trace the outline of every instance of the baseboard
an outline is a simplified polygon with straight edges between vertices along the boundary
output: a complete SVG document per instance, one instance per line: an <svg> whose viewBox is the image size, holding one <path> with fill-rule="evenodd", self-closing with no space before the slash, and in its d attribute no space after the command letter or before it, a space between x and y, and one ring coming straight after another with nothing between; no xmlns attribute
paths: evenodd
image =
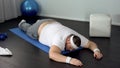
<svg viewBox="0 0 120 68"><path fill-rule="evenodd" d="M65 17L58 16L52 15L41 15L39 16L47 17L56 18L69 20L80 21L88 22L89 24L89 20L86 20L81 18L77 18ZM112 22L112 25L119 26L120 26L120 23L116 22Z"/></svg>
<svg viewBox="0 0 120 68"><path fill-rule="evenodd" d="M116 23L118 22L114 23L116 22L112 23L112 25L119 26L120 26L120 23Z"/></svg>
<svg viewBox="0 0 120 68"><path fill-rule="evenodd" d="M83 21L88 22L90 21L80 18L77 18L65 17L52 15L41 15L39 16L47 17L56 18L69 20L79 21Z"/></svg>

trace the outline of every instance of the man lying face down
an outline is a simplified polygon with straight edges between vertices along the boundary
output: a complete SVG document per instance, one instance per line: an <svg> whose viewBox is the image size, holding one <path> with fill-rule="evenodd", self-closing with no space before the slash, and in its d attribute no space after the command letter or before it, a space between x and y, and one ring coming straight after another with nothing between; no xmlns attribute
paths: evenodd
<svg viewBox="0 0 120 68"><path fill-rule="evenodd" d="M36 23L32 24L32 25L27 23L25 20L23 20L18 24L20 25L18 25L20 29L24 31L27 35L34 39L38 39L40 43L44 44L50 47L49 54L49 58L55 61L60 62L66 63L77 66L81 66L84 64L81 61L75 58L74 58L67 56L61 54L61 51L66 50L67 50L71 51L79 48L80 47L87 48L91 50L92 52L93 50L93 56L97 59L101 59L103 57L102 53L101 53L99 48L97 47L96 43L93 42L89 40L85 37L72 29L67 27L63 25L59 22L56 21L52 19L45 19L41 20L37 20Z"/></svg>

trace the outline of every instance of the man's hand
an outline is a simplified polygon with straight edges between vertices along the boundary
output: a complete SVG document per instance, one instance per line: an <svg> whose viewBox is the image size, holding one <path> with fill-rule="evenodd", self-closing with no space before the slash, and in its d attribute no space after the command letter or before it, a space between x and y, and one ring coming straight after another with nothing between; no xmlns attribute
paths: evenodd
<svg viewBox="0 0 120 68"><path fill-rule="evenodd" d="M95 51L94 53L94 57L97 59L101 59L103 56L101 52L99 51Z"/></svg>
<svg viewBox="0 0 120 68"><path fill-rule="evenodd" d="M70 64L77 66L82 66L83 64L80 60L73 58L72 58L70 62Z"/></svg>

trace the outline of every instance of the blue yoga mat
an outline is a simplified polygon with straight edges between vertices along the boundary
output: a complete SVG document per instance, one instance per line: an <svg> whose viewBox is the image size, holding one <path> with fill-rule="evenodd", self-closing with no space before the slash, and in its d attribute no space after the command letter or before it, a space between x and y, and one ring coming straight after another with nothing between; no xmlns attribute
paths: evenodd
<svg viewBox="0 0 120 68"><path fill-rule="evenodd" d="M12 32L23 39L37 47L42 50L46 52L47 53L48 53L50 48L47 46L43 44L42 44L37 40L31 38L18 28L13 28L9 30ZM63 51L60 53L65 54L67 54L71 52L69 51ZM78 50L83 49L81 47L77 49L72 51L72 52Z"/></svg>

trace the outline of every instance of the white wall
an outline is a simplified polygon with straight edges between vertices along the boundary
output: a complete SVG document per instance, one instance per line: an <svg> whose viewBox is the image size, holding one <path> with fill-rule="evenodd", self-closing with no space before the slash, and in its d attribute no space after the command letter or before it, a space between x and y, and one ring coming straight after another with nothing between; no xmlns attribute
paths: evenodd
<svg viewBox="0 0 120 68"><path fill-rule="evenodd" d="M89 21L89 15L93 13L103 13L110 14L112 18L113 23L112 21L112 23L115 25L120 25L120 7L119 9L120 4L120 0L36 0L41 6L42 11L40 11L42 12L38 14L41 16L46 16L53 17L62 18L75 20L84 21Z"/></svg>

